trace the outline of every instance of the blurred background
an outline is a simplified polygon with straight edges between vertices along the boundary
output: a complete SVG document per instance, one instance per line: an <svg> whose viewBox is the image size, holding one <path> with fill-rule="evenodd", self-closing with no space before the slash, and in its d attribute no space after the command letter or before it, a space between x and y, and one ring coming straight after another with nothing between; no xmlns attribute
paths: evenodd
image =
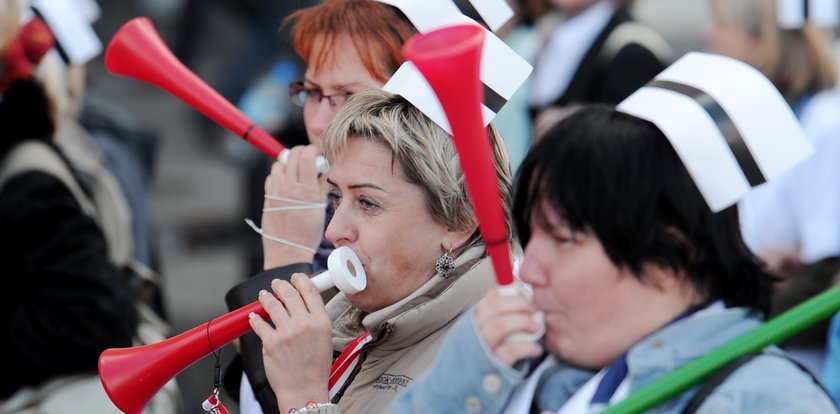
<svg viewBox="0 0 840 414"><path fill-rule="evenodd" d="M259 238L242 222L247 216L258 220L266 157L209 121L179 100L156 88L141 82L107 74L101 56L90 64L89 94L91 98L113 110L126 120L157 135L157 146L149 204L162 273L163 306L177 334L227 312L223 298L227 290L261 265ZM277 60L292 54L287 36L278 32L279 21L290 11L312 2L303 0L99 0L103 17L94 25L103 43L107 43L121 25L133 17L146 16L153 21L164 40L186 65L235 104L240 105L243 93L270 74L269 79L279 79L275 107L263 114L260 107L246 111L285 132L276 137L288 145L299 141L300 133L295 130L301 116L290 108L285 97L288 81L300 76L294 64L274 65ZM635 16L660 30L678 54L703 48L703 32L710 19L707 0L637 0ZM178 378L184 401L184 412L201 412L200 404L212 391L214 358L210 356L186 370ZM235 351L227 347L222 352L223 365ZM229 402L230 413L238 413L236 404ZM274 90L267 87L260 90L265 94Z"/></svg>

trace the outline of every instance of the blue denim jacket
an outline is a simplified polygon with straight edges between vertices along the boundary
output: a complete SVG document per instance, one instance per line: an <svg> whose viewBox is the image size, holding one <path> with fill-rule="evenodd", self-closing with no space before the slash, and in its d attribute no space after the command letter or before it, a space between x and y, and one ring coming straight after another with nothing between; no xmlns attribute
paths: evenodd
<svg viewBox="0 0 840 414"><path fill-rule="evenodd" d="M525 379L525 370L507 367L492 356L474 324L474 309L463 316L451 333L431 370L411 386L394 404L391 413L441 413L464 412L499 413L503 411L515 387ZM725 413L812 413L816 414L837 413L837 408L810 376L787 359L771 355L760 355L729 376L705 401L698 414ZM731 308L716 312L695 315L665 327L633 346L627 356L630 386L633 392L757 326L762 322L742 308ZM537 398L542 409L558 410L594 373L566 366L553 376ZM650 411L657 413L680 413L696 390L692 389ZM774 347L768 352L782 352Z"/></svg>
<svg viewBox="0 0 840 414"><path fill-rule="evenodd" d="M837 313L832 319L828 334L828 346L823 375L823 380L827 389L837 404L840 404L840 313Z"/></svg>

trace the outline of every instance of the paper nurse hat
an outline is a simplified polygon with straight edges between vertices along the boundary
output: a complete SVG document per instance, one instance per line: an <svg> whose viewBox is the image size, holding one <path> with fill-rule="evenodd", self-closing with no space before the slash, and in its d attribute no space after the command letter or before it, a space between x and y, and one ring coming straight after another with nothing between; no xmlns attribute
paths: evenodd
<svg viewBox="0 0 840 414"><path fill-rule="evenodd" d="M68 65L79 65L84 64L98 55L102 50L102 43L92 28L91 23L97 19L100 13L97 3L92 0L30 0L31 13L24 14L23 19L27 21L34 16L41 18L51 30L56 40L55 52L59 55L61 61Z"/></svg>
<svg viewBox="0 0 840 414"><path fill-rule="evenodd" d="M716 212L734 204L752 188L775 178L811 154L813 150L789 106L770 81L754 68L740 61L716 55L694 52L684 56L618 105L618 110L652 122L665 134L680 157L711 209Z"/></svg>
<svg viewBox="0 0 840 414"><path fill-rule="evenodd" d="M837 26L840 15L840 0L776 0L777 20L781 27L787 29L792 29L799 28L807 24L811 24L815 26L830 27Z"/></svg>
<svg viewBox="0 0 840 414"><path fill-rule="evenodd" d="M397 8L406 16L420 33L424 33L447 26L465 24L478 25L486 30L482 53L480 78L484 86L484 102L481 112L486 126L524 82L532 70L532 66L489 30L498 29L513 16L513 12L504 0L376 0ZM451 134L451 129L441 106L427 81L411 62L405 61L382 89L388 92L401 95L417 107L427 116ZM452 70L457 73L458 69L453 66Z"/></svg>

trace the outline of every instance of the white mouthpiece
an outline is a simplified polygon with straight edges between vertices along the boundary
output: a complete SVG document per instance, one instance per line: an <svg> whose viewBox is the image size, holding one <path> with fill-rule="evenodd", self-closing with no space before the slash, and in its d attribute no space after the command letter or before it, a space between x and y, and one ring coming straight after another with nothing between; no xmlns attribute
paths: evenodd
<svg viewBox="0 0 840 414"><path fill-rule="evenodd" d="M542 328L536 333L513 333L503 340L507 343L516 342L531 342L536 341L544 335L545 331L545 322L544 313L538 310L532 317L533 321ZM511 284L495 287L502 296L521 295L531 300L533 295L522 286L512 282Z"/></svg>
<svg viewBox="0 0 840 414"><path fill-rule="evenodd" d="M365 289L366 285L366 275L361 263L353 250L346 246L342 246L335 249L328 257L328 271L316 275L311 280L319 290L322 292L335 286L344 293L351 294L357 293Z"/></svg>
<svg viewBox="0 0 840 414"><path fill-rule="evenodd" d="M323 174L329 172L330 168L326 160L323 156L318 156L315 161L316 167L319 174ZM283 149L278 156L278 161L283 163L287 163L290 151L289 149Z"/></svg>

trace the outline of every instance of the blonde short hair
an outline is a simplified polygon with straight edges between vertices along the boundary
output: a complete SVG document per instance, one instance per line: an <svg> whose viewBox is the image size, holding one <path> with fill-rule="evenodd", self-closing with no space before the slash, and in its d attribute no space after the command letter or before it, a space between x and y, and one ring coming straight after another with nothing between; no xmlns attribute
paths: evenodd
<svg viewBox="0 0 840 414"><path fill-rule="evenodd" d="M381 144L389 149L392 155L392 168L401 174L407 181L420 187L425 195L427 209L435 221L453 230L470 230L474 232L464 247L481 244L477 218L468 195L457 152L451 137L441 128L405 99L380 90L371 90L354 94L331 121L324 134L324 152L328 161L332 162L342 155L350 139L363 139ZM496 182L499 187L507 226L511 229L512 175L504 143L499 133L491 125L489 129L496 173Z"/></svg>
<svg viewBox="0 0 840 414"><path fill-rule="evenodd" d="M759 51L763 59L758 69L768 77L791 104L805 95L833 88L837 80L837 69L834 61L828 36L809 24L797 29L783 29L777 23L776 0L712 0L712 6L719 17L726 23L740 27L757 39Z"/></svg>

